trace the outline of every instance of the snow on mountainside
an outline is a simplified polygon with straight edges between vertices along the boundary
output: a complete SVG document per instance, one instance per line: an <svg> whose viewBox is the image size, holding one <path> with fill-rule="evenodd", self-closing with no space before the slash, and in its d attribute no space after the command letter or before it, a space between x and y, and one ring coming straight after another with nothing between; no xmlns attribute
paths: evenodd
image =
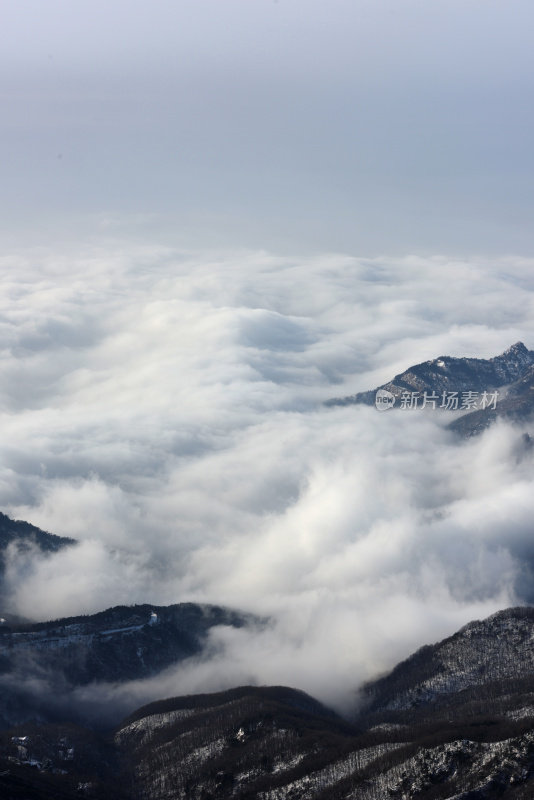
<svg viewBox="0 0 534 800"><path fill-rule="evenodd" d="M82 784L85 797L136 800L354 800L524 800L534 797L534 608L513 608L469 624L439 644L424 647L383 678L366 687L367 704L350 723L301 691L284 687L242 687L217 693L174 698L155 702L134 712L115 731L113 737L50 725L22 725L0 737L0 796L79 798ZM72 758L59 755L58 742L77 739ZM42 754L49 754L44 768ZM103 754L95 764L95 753Z"/></svg>
<svg viewBox="0 0 534 800"><path fill-rule="evenodd" d="M474 435L483 431L498 417L505 418L511 421L519 422L532 420L534 413L534 366L529 366L518 379L501 390L501 396L495 408L478 409L462 416L450 424L449 428L466 437Z"/></svg>
<svg viewBox="0 0 534 800"><path fill-rule="evenodd" d="M301 693L282 687L243 687L229 692L169 700L140 710L118 729L114 740L122 753L132 758L133 780L143 800L222 798L279 800L383 800L387 798L433 800L482 800L500 797L531 798L534 784L534 718L510 721L506 717L489 719L491 704L465 720L370 726L361 717L352 726L308 702L305 712L290 696L303 697ZM511 651L521 650L525 638L518 614L513 613L496 621ZM469 638L489 635L483 623L473 623L457 635ZM465 662L474 676L479 660L478 647L467 652ZM495 648L487 653L491 675L500 673L499 656Z"/></svg>
<svg viewBox="0 0 534 800"><path fill-rule="evenodd" d="M467 413L451 425L466 436L484 429L496 416L508 416L514 418L525 418L534 411L534 351L528 350L522 342L517 342L500 355L489 359L461 358L442 356L413 366L376 389L341 398L337 398L327 401L327 405L332 406L356 404L374 405L377 391L384 390L395 396L397 408L403 395L417 394L420 405L425 394L430 397L434 392L438 399L435 407L439 408L444 395L456 393L460 400L458 408L461 408L462 393L472 393L479 395L497 390L499 399L494 408L489 401L486 407L466 405Z"/></svg>
<svg viewBox="0 0 534 800"><path fill-rule="evenodd" d="M181 797L251 797L264 798L313 796L352 771L379 757L396 745L383 744L351 754L352 742L358 731L303 692L283 687L241 687L227 692L173 699L137 711L134 720L127 720L116 733L116 741L122 750L132 754L135 767L135 780L145 798Z"/></svg>
<svg viewBox="0 0 534 800"><path fill-rule="evenodd" d="M201 650L203 640L209 629L215 625L226 625L240 627L252 621L253 617L216 606L183 603L165 607L144 605L115 607L91 616L67 618L45 623L28 624L16 627L5 625L0 629L0 653L5 667L7 661L12 666L30 654L38 656L40 667L60 670L74 684L82 684L96 680L109 680L120 681L144 677Z"/></svg>
<svg viewBox="0 0 534 800"><path fill-rule="evenodd" d="M52 622L0 627L0 723L4 726L30 719L35 715L38 701L39 719L55 719L58 714L58 702L62 701L61 714L77 718L78 711L75 706L68 708L68 695L74 688L96 682L113 682L118 684L155 675L163 670L201 652L205 646L210 628L220 625L235 627L261 623L257 618L217 606L184 603L165 607L144 605L115 607L94 615L61 619Z"/></svg>
<svg viewBox="0 0 534 800"><path fill-rule="evenodd" d="M454 635L435 645L423 647L407 660L401 663L388 675L366 686L364 692L367 702L365 710L367 718L394 719L388 712L396 712L395 721L403 717L402 712L410 712L410 719L444 714L448 716L462 714L464 707L491 696L491 712L497 711L504 702L510 710L525 702L530 706L534 695L534 608L520 607L499 612L482 621L471 622Z"/></svg>
<svg viewBox="0 0 534 800"><path fill-rule="evenodd" d="M350 726L309 703L305 713L291 699L291 689L246 687L226 693L170 700L140 710L116 732L116 745L132 756L135 782L145 800L198 797L275 800L373 800L420 798L424 800L483 800L500 797L531 798L534 792L534 702L523 706L521 715L511 715L533 682L534 652L534 608L517 608L497 613L487 620L473 622L441 643L420 650L386 677L367 687L368 704Z"/></svg>

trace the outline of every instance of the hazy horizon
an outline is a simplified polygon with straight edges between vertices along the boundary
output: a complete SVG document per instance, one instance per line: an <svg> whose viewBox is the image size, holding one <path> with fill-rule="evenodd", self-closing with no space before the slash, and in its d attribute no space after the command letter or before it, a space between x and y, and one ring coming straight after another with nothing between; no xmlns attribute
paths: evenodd
<svg viewBox="0 0 534 800"><path fill-rule="evenodd" d="M527 0L444 0L431 4L415 0L337 0L328 4L315 0L224 0L132 2L39 2L4 3L0 82L4 108L2 229L5 236L74 238L116 233L195 248L258 248L282 253L343 252L359 257L412 254L462 256L477 254L532 255L533 165L531 145L533 62L531 42L532 6Z"/></svg>

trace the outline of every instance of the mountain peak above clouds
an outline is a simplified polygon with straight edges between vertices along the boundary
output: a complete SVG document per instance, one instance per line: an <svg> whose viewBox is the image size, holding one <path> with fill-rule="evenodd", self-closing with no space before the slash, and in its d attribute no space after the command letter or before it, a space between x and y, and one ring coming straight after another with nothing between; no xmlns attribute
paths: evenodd
<svg viewBox="0 0 534 800"><path fill-rule="evenodd" d="M444 408L459 411L459 418L450 424L450 428L464 436L471 436L485 429L498 417L521 421L527 419L534 411L534 350L530 350L519 340L500 354L489 359L443 356L414 365L376 389L326 401L328 406L343 406L356 404L373 405L377 402L377 393L385 393L390 399L390 408L420 408L426 405L426 398L434 398L432 408Z"/></svg>
<svg viewBox="0 0 534 800"><path fill-rule="evenodd" d="M500 373L505 383L513 382L519 378L528 367L534 365L534 351L529 350L521 340L512 345L500 355L488 360L494 364L496 371Z"/></svg>
<svg viewBox="0 0 534 800"><path fill-rule="evenodd" d="M526 347L523 342L519 341L505 350L502 355L497 357L498 359L503 357L510 358L515 357L528 360L530 352Z"/></svg>
<svg viewBox="0 0 534 800"><path fill-rule="evenodd" d="M534 365L534 351L527 348L523 342L518 341L498 356L487 359L464 357L453 357L444 355L412 366L389 381L375 389L327 401L327 405L340 405L361 404L374 405L376 393L379 389L390 391L395 397L400 397L403 392L409 392L478 391L489 391L512 383L520 378L530 366Z"/></svg>

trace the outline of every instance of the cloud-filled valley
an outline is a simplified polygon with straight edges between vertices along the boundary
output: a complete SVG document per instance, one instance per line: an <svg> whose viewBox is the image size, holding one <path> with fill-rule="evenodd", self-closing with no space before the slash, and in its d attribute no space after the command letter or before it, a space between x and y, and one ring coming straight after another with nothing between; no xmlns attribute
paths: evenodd
<svg viewBox="0 0 534 800"><path fill-rule="evenodd" d="M175 248L111 241L78 250L22 249L2 257L3 286L0 306L2 426L0 488L1 510L53 533L77 538L81 543L44 559L13 554L5 575L10 611L36 620L97 611L116 604L194 601L223 604L270 617L270 625L256 631L219 628L212 631L210 657L168 672L154 683L128 687L140 699L256 682L299 686L325 701L340 706L363 681L388 668L422 644L445 636L470 620L534 598L532 451L521 442L521 429L501 421L473 440L459 440L446 427L453 413L395 411L384 415L364 406L325 407L326 400L377 386L412 364L443 355L493 357L518 340L534 346L532 262L524 259L358 258L335 254L284 257L263 252L182 252Z"/></svg>

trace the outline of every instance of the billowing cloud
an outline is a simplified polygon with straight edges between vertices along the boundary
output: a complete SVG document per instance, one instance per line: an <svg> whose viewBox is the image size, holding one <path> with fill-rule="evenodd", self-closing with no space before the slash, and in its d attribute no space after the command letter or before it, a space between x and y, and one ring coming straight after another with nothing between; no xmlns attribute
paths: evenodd
<svg viewBox="0 0 534 800"><path fill-rule="evenodd" d="M198 601L224 604L270 616L270 626L256 631L218 629L212 633L210 658L125 691L141 702L155 695L214 689L247 681L294 684L338 706L361 681L386 668L418 646L452 632L471 619L534 597L532 586L532 455L515 427L500 423L475 440L459 443L444 426L450 418L437 412L396 411L380 414L368 407L324 407L323 400L375 386L413 363L444 354L490 357L520 339L534 347L532 262L516 259L452 261L445 258L360 259L337 255L286 258L262 252L191 252L114 242L80 252L29 250L2 257L3 289L0 301L2 422L0 500L3 510L52 532L76 537L81 544L47 559L11 558L6 575L12 612L40 619L97 611L117 603Z"/></svg>

